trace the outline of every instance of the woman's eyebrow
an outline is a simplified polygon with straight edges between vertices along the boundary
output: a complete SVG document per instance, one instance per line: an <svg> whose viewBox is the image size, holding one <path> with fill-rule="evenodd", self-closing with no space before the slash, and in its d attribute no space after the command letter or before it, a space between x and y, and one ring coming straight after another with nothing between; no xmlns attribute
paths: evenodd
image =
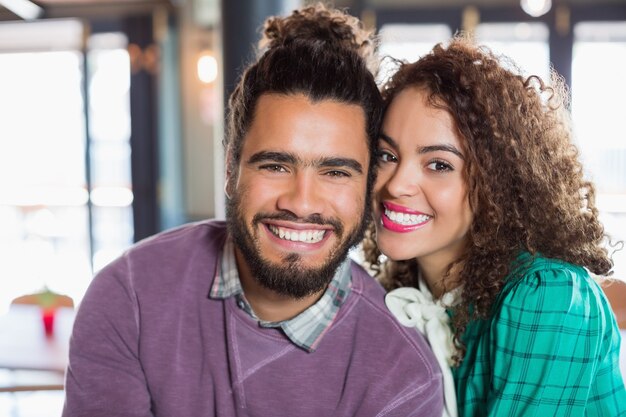
<svg viewBox="0 0 626 417"><path fill-rule="evenodd" d="M418 147L418 153L423 154L431 152L441 151L450 152L464 160L464 155L454 145L446 144L439 144L437 145L430 145L426 146ZM380 139L386 142L391 146L397 149L398 147L397 143L389 136L383 133L380 133Z"/></svg>
<svg viewBox="0 0 626 417"><path fill-rule="evenodd" d="M391 146L397 149L397 143L389 136L381 132L379 136L381 137L379 138L383 140L386 142Z"/></svg>
<svg viewBox="0 0 626 417"><path fill-rule="evenodd" d="M418 147L418 153L423 154L431 152L442 151L449 152L454 154L460 158L464 160L464 156L455 146L448 144L441 144L437 145L433 145Z"/></svg>

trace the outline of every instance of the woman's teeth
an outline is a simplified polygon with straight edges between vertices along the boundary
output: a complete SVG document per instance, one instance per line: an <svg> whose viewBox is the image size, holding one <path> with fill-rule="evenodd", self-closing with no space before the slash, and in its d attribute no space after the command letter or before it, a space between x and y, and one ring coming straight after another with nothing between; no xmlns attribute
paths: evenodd
<svg viewBox="0 0 626 417"><path fill-rule="evenodd" d="M287 229L279 227L272 225L268 225L270 231L281 239L297 242L312 243L316 243L322 240L324 236L325 232L324 230L299 230Z"/></svg>
<svg viewBox="0 0 626 417"><path fill-rule="evenodd" d="M385 216L389 218L393 222L404 225L417 225L425 222L432 217L424 214L420 215L411 214L392 211L388 209L385 209Z"/></svg>

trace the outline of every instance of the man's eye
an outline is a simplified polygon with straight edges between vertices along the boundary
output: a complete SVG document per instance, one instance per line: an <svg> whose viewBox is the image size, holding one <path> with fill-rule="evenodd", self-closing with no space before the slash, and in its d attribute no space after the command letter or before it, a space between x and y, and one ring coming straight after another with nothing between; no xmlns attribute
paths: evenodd
<svg viewBox="0 0 626 417"><path fill-rule="evenodd" d="M326 175L337 178L341 178L350 177L351 175L347 172L339 170L332 170L327 172L326 171Z"/></svg>
<svg viewBox="0 0 626 417"><path fill-rule="evenodd" d="M262 170L266 170L272 172L287 172L287 170L284 166L276 164L266 164L259 167Z"/></svg>

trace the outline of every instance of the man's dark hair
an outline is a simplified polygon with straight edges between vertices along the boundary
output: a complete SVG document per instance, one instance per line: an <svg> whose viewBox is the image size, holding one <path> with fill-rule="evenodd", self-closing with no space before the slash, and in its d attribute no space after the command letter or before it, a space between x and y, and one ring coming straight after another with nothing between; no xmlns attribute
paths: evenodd
<svg viewBox="0 0 626 417"><path fill-rule="evenodd" d="M269 49L260 59L246 70L230 97L227 129L223 144L228 153L227 168L231 175L231 180L237 176L237 167L240 161L244 138L253 121L256 106L259 99L263 94L292 95L302 94L313 102L327 100L360 106L364 111L370 156L370 165L368 173L367 198L368 202L375 175L376 149L383 108L382 100L373 76L366 66L365 61L355 51L322 41L294 39Z"/></svg>

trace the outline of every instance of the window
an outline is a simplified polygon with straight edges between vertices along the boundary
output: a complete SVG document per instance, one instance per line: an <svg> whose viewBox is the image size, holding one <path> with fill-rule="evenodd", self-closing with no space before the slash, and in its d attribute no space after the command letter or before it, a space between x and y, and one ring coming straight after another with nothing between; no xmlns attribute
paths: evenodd
<svg viewBox="0 0 626 417"><path fill-rule="evenodd" d="M21 294L38 291L45 285L55 291L67 294L79 302L91 279L93 270L102 266L132 242L132 227L130 166L129 63L123 34L91 35L87 60L89 70L87 95L84 88L85 60L81 48L83 29L81 22L71 20L0 24L0 92L0 221L0 250L3 260L0 264L0 310L6 308L11 300ZM85 117L84 96L89 97L89 118ZM92 141L87 141L87 124Z"/></svg>
<svg viewBox="0 0 626 417"><path fill-rule="evenodd" d="M415 61L430 51L436 43L447 41L452 35L451 29L446 24L387 24L381 27L380 36L381 42L379 50L381 57L389 56L399 60L405 60L409 62ZM385 59L381 65L379 80L382 83L393 74L395 67L392 61Z"/></svg>
<svg viewBox="0 0 626 417"><path fill-rule="evenodd" d="M93 225L93 265L96 272L116 257L132 243L133 232L131 172L130 121L130 63L126 45L126 37L120 33L93 34L89 40L88 62L90 71L89 94L91 176L92 188L91 194Z"/></svg>
<svg viewBox="0 0 626 417"><path fill-rule="evenodd" d="M550 81L549 36L549 30L545 24L536 22L530 23L520 22L518 23L484 23L477 26L475 35L478 42L487 46L496 54L502 54L511 59L520 70L523 75L539 75L543 80ZM510 67L514 72L518 72L515 67Z"/></svg>
<svg viewBox="0 0 626 417"><path fill-rule="evenodd" d="M598 194L596 200L605 229L614 241L626 241L626 134L623 128L624 109L623 99L626 95L626 22L585 22L577 24L574 28L574 41L572 71L572 115L578 143L588 177L595 182ZM615 269L615 277L626 281L626 250L614 252Z"/></svg>

